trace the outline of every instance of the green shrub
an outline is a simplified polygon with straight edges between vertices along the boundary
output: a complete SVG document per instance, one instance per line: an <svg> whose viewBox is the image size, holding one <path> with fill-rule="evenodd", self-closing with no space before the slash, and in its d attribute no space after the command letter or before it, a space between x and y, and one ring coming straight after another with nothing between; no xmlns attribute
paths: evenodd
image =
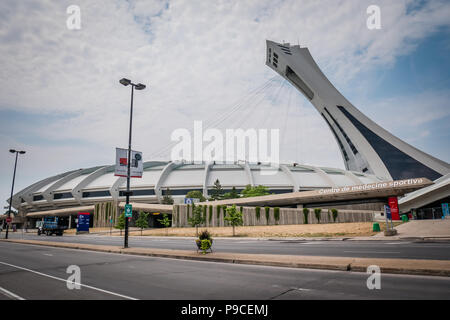
<svg viewBox="0 0 450 320"><path fill-rule="evenodd" d="M274 217L275 221L277 221L278 222L280 218L280 209L279 207L275 207L274 210Z"/></svg>
<svg viewBox="0 0 450 320"><path fill-rule="evenodd" d="M221 206L219 205L217 206L216 207L216 213L218 221L219 221L220 217L220 212Z"/></svg>
<svg viewBox="0 0 450 320"><path fill-rule="evenodd" d="M206 224L207 216L207 206L205 205L203 205L203 219Z"/></svg>
<svg viewBox="0 0 450 320"><path fill-rule="evenodd" d="M206 254L207 250L211 247L211 241L207 239L203 239L205 240L200 240L201 242L201 247L200 247L202 251L203 254Z"/></svg>
<svg viewBox="0 0 450 320"><path fill-rule="evenodd" d="M243 208L244 207L240 206L240 212L243 213Z"/></svg>
<svg viewBox="0 0 450 320"><path fill-rule="evenodd" d="M269 223L270 215L270 207L265 207L266 222L268 226Z"/></svg>
<svg viewBox="0 0 450 320"><path fill-rule="evenodd" d="M204 239L211 240L212 238L210 232L208 230L204 230L200 232L198 237L200 241L201 240L206 240Z"/></svg>
<svg viewBox="0 0 450 320"><path fill-rule="evenodd" d="M308 220L309 212L310 212L308 208L303 208L303 212L304 224L308 224Z"/></svg>
<svg viewBox="0 0 450 320"><path fill-rule="evenodd" d="M260 219L260 209L262 209L258 206L255 207L256 218L259 222Z"/></svg>
<svg viewBox="0 0 450 320"><path fill-rule="evenodd" d="M331 210L333 218L333 221L336 222L338 215L338 210L334 208L332 209Z"/></svg>
<svg viewBox="0 0 450 320"><path fill-rule="evenodd" d="M318 208L315 208L314 211L316 218L317 219L319 224L320 224L321 213L322 209Z"/></svg>

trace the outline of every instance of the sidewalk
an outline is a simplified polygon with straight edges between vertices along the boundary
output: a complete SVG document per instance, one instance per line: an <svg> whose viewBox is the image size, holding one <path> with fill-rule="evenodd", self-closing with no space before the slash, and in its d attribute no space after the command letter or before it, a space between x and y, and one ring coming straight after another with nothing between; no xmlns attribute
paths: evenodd
<svg viewBox="0 0 450 320"><path fill-rule="evenodd" d="M272 266L298 268L321 269L362 272L366 272L368 266L373 265L379 266L382 272L387 273L440 276L450 276L450 261L446 260L395 259L377 258L328 257L320 256L304 256L282 255L260 254L248 254L217 252L209 253L205 255L194 251L164 249L142 248L123 248L115 246L93 245L89 244L69 243L29 240L3 240L0 241L74 249L89 250L94 251L147 256L215 262L243 264Z"/></svg>
<svg viewBox="0 0 450 320"><path fill-rule="evenodd" d="M405 239L409 238L436 239L450 239L450 219L438 219L434 220L413 220L395 227L398 233L397 237ZM394 237L386 237L382 232L372 237L379 239L394 239Z"/></svg>

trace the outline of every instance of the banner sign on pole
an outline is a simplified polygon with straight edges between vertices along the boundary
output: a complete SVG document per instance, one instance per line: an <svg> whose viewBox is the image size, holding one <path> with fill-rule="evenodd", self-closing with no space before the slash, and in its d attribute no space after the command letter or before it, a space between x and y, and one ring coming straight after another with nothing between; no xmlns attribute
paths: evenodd
<svg viewBox="0 0 450 320"><path fill-rule="evenodd" d="M115 176L127 177L128 153L128 149L116 148ZM143 170L143 163L142 152L131 150L130 178L142 178Z"/></svg>
<svg viewBox="0 0 450 320"><path fill-rule="evenodd" d="M80 212L78 213L77 226L77 232L89 232L90 217L90 213L84 213Z"/></svg>
<svg viewBox="0 0 450 320"><path fill-rule="evenodd" d="M132 205L130 204L125 204L125 217L128 218L132 217Z"/></svg>

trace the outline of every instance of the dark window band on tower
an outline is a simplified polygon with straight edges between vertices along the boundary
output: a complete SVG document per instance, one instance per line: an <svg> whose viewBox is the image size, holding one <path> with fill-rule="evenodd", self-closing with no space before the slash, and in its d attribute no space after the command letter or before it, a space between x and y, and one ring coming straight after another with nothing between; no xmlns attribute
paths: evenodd
<svg viewBox="0 0 450 320"><path fill-rule="evenodd" d="M337 106L339 109L359 131L369 143L381 159L394 180L398 180L423 177L434 180L442 176L442 175L418 161L400 150L376 134L364 125L342 106Z"/></svg>
<svg viewBox="0 0 450 320"><path fill-rule="evenodd" d="M312 100L314 96L313 92L299 76L288 66L286 66L286 76L309 100Z"/></svg>
<svg viewBox="0 0 450 320"><path fill-rule="evenodd" d="M334 135L343 154L345 159L345 161L349 161L349 158L347 152L346 152L344 147L341 141L335 131L332 127L328 120L322 112L321 114L322 116L328 125L330 129Z"/></svg>
<svg viewBox="0 0 450 320"><path fill-rule="evenodd" d="M327 113L333 121L337 126L340 131L346 140L350 147L354 155L355 153L355 156L358 152L358 151L345 132L339 124L335 119L329 112L326 107L324 108Z"/></svg>

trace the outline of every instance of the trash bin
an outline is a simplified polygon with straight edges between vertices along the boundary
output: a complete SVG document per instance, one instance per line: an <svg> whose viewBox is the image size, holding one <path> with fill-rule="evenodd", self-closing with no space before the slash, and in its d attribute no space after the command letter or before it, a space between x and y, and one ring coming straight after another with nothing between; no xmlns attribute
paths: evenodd
<svg viewBox="0 0 450 320"><path fill-rule="evenodd" d="M409 220L408 216L409 215L406 214L402 215L402 221L404 222L408 222Z"/></svg>
<svg viewBox="0 0 450 320"><path fill-rule="evenodd" d="M381 231L379 223L375 222L373 225L373 232L379 232Z"/></svg>

